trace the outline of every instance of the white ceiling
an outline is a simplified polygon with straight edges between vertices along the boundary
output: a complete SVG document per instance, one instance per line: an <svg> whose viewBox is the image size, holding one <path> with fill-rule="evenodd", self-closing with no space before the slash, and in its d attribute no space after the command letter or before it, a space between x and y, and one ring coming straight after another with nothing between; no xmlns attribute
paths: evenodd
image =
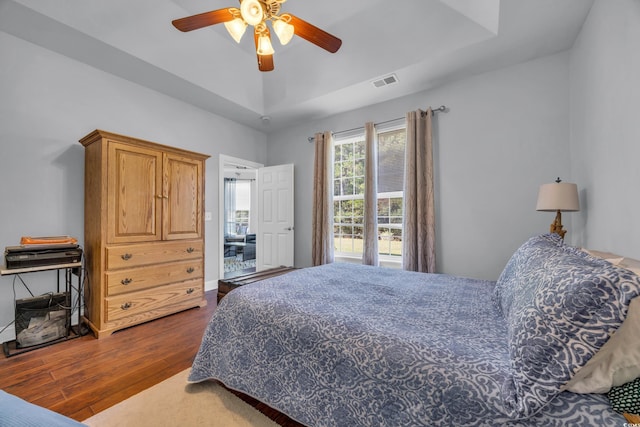
<svg viewBox="0 0 640 427"><path fill-rule="evenodd" d="M274 72L259 72L249 30L238 46L228 34L222 24L182 34L170 24L173 19L236 5L236 0L0 0L0 30L14 35L90 65L267 133L293 124L297 121L315 119L425 90L461 78L561 51L571 47L594 0L366 0L287 0L281 11L291 13L342 39L343 45L336 54L331 54L300 38L283 47L274 38ZM395 72L399 83L375 89L371 81ZM268 125L261 120L262 115L271 117Z"/></svg>

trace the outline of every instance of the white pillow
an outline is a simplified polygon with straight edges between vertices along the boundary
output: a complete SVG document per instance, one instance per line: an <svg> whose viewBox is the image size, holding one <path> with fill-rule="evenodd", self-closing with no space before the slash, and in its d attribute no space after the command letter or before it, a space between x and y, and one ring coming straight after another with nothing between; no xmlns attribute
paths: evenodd
<svg viewBox="0 0 640 427"><path fill-rule="evenodd" d="M640 276L640 261L630 258L625 257L619 264L619 266L627 269L635 273L635 274Z"/></svg>
<svg viewBox="0 0 640 427"><path fill-rule="evenodd" d="M598 251L590 249L582 248L582 250L595 257L604 259L614 265L618 266L625 259L622 256L607 252Z"/></svg>
<svg viewBox="0 0 640 427"><path fill-rule="evenodd" d="M612 253L583 248L580 249L595 257L604 259L614 265L622 267L627 269L640 276L640 260L636 260L631 258L625 257Z"/></svg>
<svg viewBox="0 0 640 427"><path fill-rule="evenodd" d="M574 376L562 389L578 393L606 393L614 386L619 386L640 377L640 297L636 297L631 301L627 315L623 323L605 344Z"/></svg>

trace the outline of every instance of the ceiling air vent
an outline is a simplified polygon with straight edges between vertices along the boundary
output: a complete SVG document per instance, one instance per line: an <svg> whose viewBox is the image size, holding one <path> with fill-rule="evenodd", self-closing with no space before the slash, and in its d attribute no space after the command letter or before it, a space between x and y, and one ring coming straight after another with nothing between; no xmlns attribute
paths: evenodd
<svg viewBox="0 0 640 427"><path fill-rule="evenodd" d="M386 76L376 80L371 83L377 88L392 84L394 84L398 82L397 76L395 74L391 74L391 75Z"/></svg>
<svg viewBox="0 0 640 427"><path fill-rule="evenodd" d="M370 82L376 87L380 87L390 85L396 83L398 83L398 77L394 74L390 74L374 81Z"/></svg>

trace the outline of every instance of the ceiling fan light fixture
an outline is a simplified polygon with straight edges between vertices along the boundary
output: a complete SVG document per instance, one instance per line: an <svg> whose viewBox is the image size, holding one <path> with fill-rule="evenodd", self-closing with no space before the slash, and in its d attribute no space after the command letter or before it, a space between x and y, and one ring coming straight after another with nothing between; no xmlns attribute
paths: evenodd
<svg viewBox="0 0 640 427"><path fill-rule="evenodd" d="M288 44L291 40L294 34L294 27L283 19L281 18L273 21L273 28L281 44L284 45Z"/></svg>
<svg viewBox="0 0 640 427"><path fill-rule="evenodd" d="M241 39L245 32L247 25L245 21L238 17L230 21L224 23L225 27L233 39L238 43L240 43Z"/></svg>
<svg viewBox="0 0 640 427"><path fill-rule="evenodd" d="M259 36L258 42L257 53L259 55L273 55L275 52L271 43L270 39L268 35L263 34Z"/></svg>
<svg viewBox="0 0 640 427"><path fill-rule="evenodd" d="M262 5L259 0L242 0L241 7L240 9L242 17L246 23L250 25L255 26L264 21L264 10Z"/></svg>
<svg viewBox="0 0 640 427"><path fill-rule="evenodd" d="M253 26L252 35L257 55L258 69L263 72L274 70L274 50L271 40L271 31L275 32L282 46L288 44L295 35L331 53L336 53L342 45L342 40L311 24L291 14L284 13L280 15L281 5L287 0L240 0L240 8L228 7L173 20L172 25L180 31L187 32L223 23L233 39L239 43L249 25ZM268 26L268 21L272 22Z"/></svg>

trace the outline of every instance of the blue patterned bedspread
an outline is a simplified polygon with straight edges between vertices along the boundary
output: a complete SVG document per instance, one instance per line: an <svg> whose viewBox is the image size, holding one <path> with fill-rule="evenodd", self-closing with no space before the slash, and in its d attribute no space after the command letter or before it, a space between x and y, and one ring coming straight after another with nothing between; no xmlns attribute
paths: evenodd
<svg viewBox="0 0 640 427"><path fill-rule="evenodd" d="M506 322L491 300L495 282L441 275L417 273L351 264L336 263L295 271L236 289L222 300L207 328L189 378L190 383L214 378L234 389L254 397L308 426L564 426L568 425L623 426L624 418L612 412L605 396L562 393L540 412L527 420L511 421L506 414L500 393L510 373Z"/></svg>

